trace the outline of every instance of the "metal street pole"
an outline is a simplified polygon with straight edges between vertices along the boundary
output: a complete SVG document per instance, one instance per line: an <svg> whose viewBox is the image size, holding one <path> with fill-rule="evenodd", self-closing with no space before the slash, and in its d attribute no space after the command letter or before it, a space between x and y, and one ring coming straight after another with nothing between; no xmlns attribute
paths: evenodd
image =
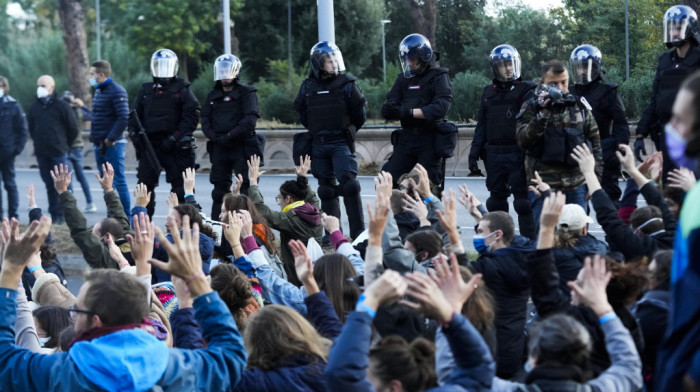
<svg viewBox="0 0 700 392"><path fill-rule="evenodd" d="M288 38L288 54L287 58L288 66L288 84L292 85L291 84L292 78L292 29L291 4L291 0L287 0L287 12L288 32L287 30Z"/></svg>
<svg viewBox="0 0 700 392"><path fill-rule="evenodd" d="M96 30L96 54L97 60L102 60L101 53L101 30L100 7L100 0L95 0Z"/></svg>
<svg viewBox="0 0 700 392"><path fill-rule="evenodd" d="M334 7L333 0L317 0L318 24L318 41L327 41L335 44L334 19Z"/></svg>
<svg viewBox="0 0 700 392"><path fill-rule="evenodd" d="M629 17L628 4L628 0L625 0L625 41L626 47L625 45L626 53L626 81L629 80L630 73L629 52Z"/></svg>
<svg viewBox="0 0 700 392"><path fill-rule="evenodd" d="M222 0L223 16L223 22L224 44L224 54L231 54L231 37L230 14L230 4L229 0Z"/></svg>
<svg viewBox="0 0 700 392"><path fill-rule="evenodd" d="M389 20L381 20L382 44L382 51L383 73L383 80L385 84L386 82L386 54L385 35L385 24L387 23L391 23L391 21Z"/></svg>

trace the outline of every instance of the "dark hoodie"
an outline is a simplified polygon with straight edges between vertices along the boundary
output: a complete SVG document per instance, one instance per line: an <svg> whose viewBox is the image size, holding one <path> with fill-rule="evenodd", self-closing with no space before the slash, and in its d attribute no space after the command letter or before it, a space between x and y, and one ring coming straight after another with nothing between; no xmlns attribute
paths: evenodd
<svg viewBox="0 0 700 392"><path fill-rule="evenodd" d="M288 245L290 240L299 240L307 244L309 238L314 238L320 246L323 229L320 223L321 219L321 212L319 209L319 202L314 191L307 184L307 195L302 205L284 212L277 211L273 211L266 205L257 185L251 185L248 191L248 195L255 205L258 210L267 221L271 228L278 230L280 233L281 251L281 258L284 264L288 279L290 283L300 286L301 284L296 274L294 263L294 258Z"/></svg>
<svg viewBox="0 0 700 392"><path fill-rule="evenodd" d="M608 253L609 249L606 243L598 240L589 234L579 238L574 248L555 248L553 252L558 273L559 273L559 284L561 292L570 299L570 290L567 285L567 281L575 281L586 257L596 254L604 255Z"/></svg>
<svg viewBox="0 0 700 392"><path fill-rule="evenodd" d="M524 361L525 345L524 328L526 320L527 304L530 292L525 263L526 256L534 250L532 242L524 237L517 235L509 246L489 253L482 253L478 260L470 263L468 267L473 273L481 273L485 282L491 291L497 303L497 309L495 321L497 340L497 376L501 378L510 378L522 369Z"/></svg>

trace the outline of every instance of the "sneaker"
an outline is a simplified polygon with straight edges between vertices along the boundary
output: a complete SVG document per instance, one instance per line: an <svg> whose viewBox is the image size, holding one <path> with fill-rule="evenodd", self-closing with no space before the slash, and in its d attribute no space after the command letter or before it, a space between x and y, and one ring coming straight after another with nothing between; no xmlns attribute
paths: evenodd
<svg viewBox="0 0 700 392"><path fill-rule="evenodd" d="M97 210L96 205L95 207L94 203L89 203L83 210L83 212L88 213L96 212Z"/></svg>

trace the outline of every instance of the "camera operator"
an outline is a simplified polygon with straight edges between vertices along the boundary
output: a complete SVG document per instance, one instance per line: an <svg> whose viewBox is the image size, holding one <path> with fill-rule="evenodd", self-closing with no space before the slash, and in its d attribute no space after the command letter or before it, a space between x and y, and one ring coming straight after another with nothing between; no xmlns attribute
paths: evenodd
<svg viewBox="0 0 700 392"><path fill-rule="evenodd" d="M578 204L587 210L586 196L587 192L584 182L584 178L578 166L570 155L575 146L586 143L596 158L596 172L599 178L602 174L602 152L599 132L591 111L591 107L585 99L575 97L568 92L569 75L562 61L552 60L543 65L541 83L535 91L535 97L523 104L517 119L517 134L519 146L526 151L525 166L528 181L535 179L535 172L555 191L565 192L567 203ZM530 199L533 204L533 213L536 219L540 216L541 204L536 193L530 191Z"/></svg>

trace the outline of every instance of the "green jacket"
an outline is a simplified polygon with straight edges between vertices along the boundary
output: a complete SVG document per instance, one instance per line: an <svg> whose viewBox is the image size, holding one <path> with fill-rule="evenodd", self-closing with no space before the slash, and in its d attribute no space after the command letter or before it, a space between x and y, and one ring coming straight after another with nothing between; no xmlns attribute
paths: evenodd
<svg viewBox="0 0 700 392"><path fill-rule="evenodd" d="M112 268L119 269L119 263L110 256L108 248L104 244L97 236L92 233L92 227L88 227L87 222L82 212L78 209L75 196L69 190L59 195L60 204L70 231L71 238L80 249L86 261L91 268ZM104 199L107 206L108 215L116 219L121 225L125 234L134 234L116 191L112 191L104 194ZM125 255L128 261L131 257L129 243L122 239L118 239L116 243Z"/></svg>
<svg viewBox="0 0 700 392"><path fill-rule="evenodd" d="M534 178L534 171L537 171L544 182L550 185L553 191L570 191L579 187L585 183L584 178L578 166L573 167L556 165L548 165L540 162L534 151L541 148L547 137L547 126L551 123L557 128L566 128L571 126L571 120L569 110L565 110L561 113L552 113L551 118L537 119L538 108L530 101L526 101L523 105L517 119L517 136L520 147L527 152L525 158L525 167L528 183ZM602 150L598 128L591 111L584 108L581 103L577 103L576 118L577 123L576 128L583 129L585 137L592 147L592 153L596 159L595 170L599 178L602 176L603 163Z"/></svg>
<svg viewBox="0 0 700 392"><path fill-rule="evenodd" d="M323 228L320 222L321 215L319 202L314 191L307 185L307 196L305 199L306 204L286 212L273 211L266 205L257 185L251 185L248 191L248 195L254 203L259 212L264 216L270 226L280 232L281 250L281 258L285 266L289 282L299 285L300 283L296 275L294 264L294 258L288 244L290 240L299 240L306 244L309 238L314 238L320 246L322 240Z"/></svg>

